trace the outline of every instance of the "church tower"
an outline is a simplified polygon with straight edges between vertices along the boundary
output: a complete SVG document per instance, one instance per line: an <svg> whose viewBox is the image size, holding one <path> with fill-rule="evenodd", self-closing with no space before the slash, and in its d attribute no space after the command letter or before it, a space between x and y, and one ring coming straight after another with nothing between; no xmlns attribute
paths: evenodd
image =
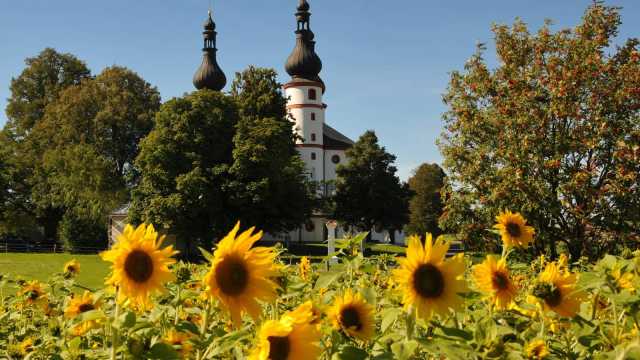
<svg viewBox="0 0 640 360"><path fill-rule="evenodd" d="M216 30L216 26L212 18L211 10L209 10L208 17L204 24L203 39L204 37L203 54L203 58L202 63L194 75L193 82L194 86L199 90L204 88L216 91L221 91L226 84L226 76L218 64L216 59L217 47L216 38L217 34Z"/></svg>
<svg viewBox="0 0 640 360"><path fill-rule="evenodd" d="M326 106L321 99L325 89L324 82L320 79L319 74L322 69L322 63L315 51L314 35L310 27L310 6L306 0L301 0L295 14L297 20L296 41L295 47L286 62L285 69L292 79L284 87L286 96L289 97L288 110L295 120L295 128L298 134L302 138L297 145L300 154L307 167L311 179L315 181L326 181L324 170L324 147L323 138Z"/></svg>

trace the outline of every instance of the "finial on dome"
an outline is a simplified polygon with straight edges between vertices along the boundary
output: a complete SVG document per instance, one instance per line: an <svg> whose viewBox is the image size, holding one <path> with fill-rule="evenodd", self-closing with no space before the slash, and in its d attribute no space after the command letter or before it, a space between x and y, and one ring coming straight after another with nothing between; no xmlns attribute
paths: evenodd
<svg viewBox="0 0 640 360"><path fill-rule="evenodd" d="M217 63L216 54L217 53L216 40L217 33L215 30L216 26L212 18L212 13L209 8L208 15L208 19L205 21L203 35L204 40L203 53L203 59L202 63L194 75L193 82L194 86L198 89L204 89L204 88L218 91L222 90L226 84L226 77L224 73Z"/></svg>
<svg viewBox="0 0 640 360"><path fill-rule="evenodd" d="M285 65L286 72L295 79L303 79L322 82L319 76L322 68L322 64L321 60L315 51L314 33L310 30L310 22L309 3L305 0L300 0L296 14L297 23L296 38L296 44Z"/></svg>

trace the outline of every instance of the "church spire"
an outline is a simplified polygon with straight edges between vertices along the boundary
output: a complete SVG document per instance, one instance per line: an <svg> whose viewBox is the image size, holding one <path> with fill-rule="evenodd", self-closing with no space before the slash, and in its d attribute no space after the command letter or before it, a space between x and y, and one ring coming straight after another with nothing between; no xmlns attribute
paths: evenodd
<svg viewBox="0 0 640 360"><path fill-rule="evenodd" d="M203 54L203 59L202 63L196 72L193 79L193 84L198 89L204 89L204 88L218 91L222 90L226 84L226 77L222 70L217 63L216 56L217 49L216 44L216 26L212 18L211 11L210 9L208 18L204 24L204 28L203 35L204 39Z"/></svg>
<svg viewBox="0 0 640 360"><path fill-rule="evenodd" d="M296 40L296 44L285 65L286 72L295 79L304 79L314 81L322 82L319 76L322 66L321 60L315 51L314 33L310 30L310 19L311 15L309 11L310 7L306 0L301 0L295 14L297 21Z"/></svg>

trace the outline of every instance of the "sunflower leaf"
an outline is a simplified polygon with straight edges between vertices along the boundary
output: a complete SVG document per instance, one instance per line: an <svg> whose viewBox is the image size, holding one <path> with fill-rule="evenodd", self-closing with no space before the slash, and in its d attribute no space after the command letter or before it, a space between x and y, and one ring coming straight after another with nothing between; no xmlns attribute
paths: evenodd
<svg viewBox="0 0 640 360"><path fill-rule="evenodd" d="M212 253L208 251L201 247L198 247L199 250L206 259L210 262L212 262L213 258L213 257Z"/></svg>
<svg viewBox="0 0 640 360"><path fill-rule="evenodd" d="M314 290L317 290L323 288L327 289L331 283L332 283L340 278L342 274L341 272L337 272L332 271L328 272L325 272L320 275L316 281L316 282L314 286Z"/></svg>

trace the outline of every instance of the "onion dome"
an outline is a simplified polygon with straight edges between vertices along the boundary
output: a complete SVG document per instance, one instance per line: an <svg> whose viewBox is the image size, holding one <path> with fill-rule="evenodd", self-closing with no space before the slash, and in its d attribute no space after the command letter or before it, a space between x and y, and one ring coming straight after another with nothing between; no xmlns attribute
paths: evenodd
<svg viewBox="0 0 640 360"><path fill-rule="evenodd" d="M295 79L303 79L322 82L319 75L322 69L322 64L321 60L315 51L314 33L310 29L310 15L309 11L310 7L306 0L301 0L297 9L296 16L297 21L296 40L296 44L285 65L285 69L290 76Z"/></svg>
<svg viewBox="0 0 640 360"><path fill-rule="evenodd" d="M226 84L226 77L224 73L217 63L216 56L217 51L216 44L216 39L217 33L215 30L216 26L209 10L209 16L204 24L203 39L204 37L203 56L202 63L196 72L193 79L193 84L198 90L203 89L208 89L217 91L221 91Z"/></svg>

